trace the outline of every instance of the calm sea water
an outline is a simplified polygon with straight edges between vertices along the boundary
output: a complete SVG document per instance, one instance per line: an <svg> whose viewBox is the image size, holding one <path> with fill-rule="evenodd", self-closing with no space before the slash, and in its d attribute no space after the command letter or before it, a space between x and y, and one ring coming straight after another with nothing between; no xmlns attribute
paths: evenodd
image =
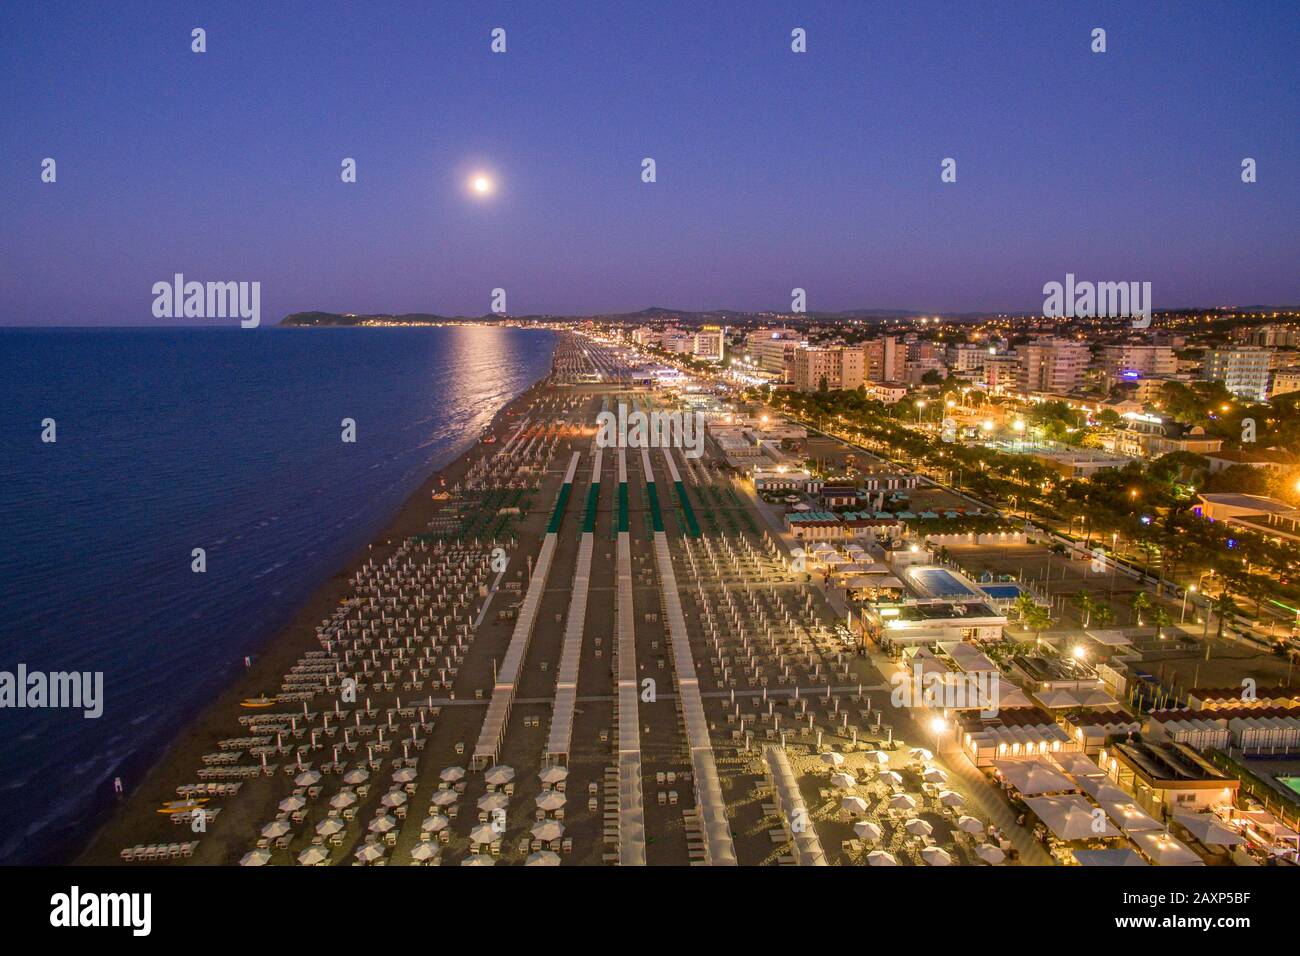
<svg viewBox="0 0 1300 956"><path fill-rule="evenodd" d="M321 581L372 538L423 478L471 445L501 405L547 373L555 339L550 331L505 329L0 330L0 670L103 671L104 716L87 720L77 711L0 709L0 862L59 862L77 852L112 801L112 778L137 779L190 717L238 672L243 657L284 626ZM191 572L191 551L206 548L207 573ZM356 420L356 444L340 441L343 418ZM41 443L41 422L56 420L57 443Z"/></svg>

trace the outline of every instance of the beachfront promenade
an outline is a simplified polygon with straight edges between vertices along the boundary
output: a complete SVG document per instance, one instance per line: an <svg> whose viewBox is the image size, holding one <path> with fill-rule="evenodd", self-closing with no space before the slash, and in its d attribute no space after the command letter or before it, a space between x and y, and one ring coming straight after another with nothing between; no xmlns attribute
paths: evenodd
<svg viewBox="0 0 1300 956"><path fill-rule="evenodd" d="M246 700L229 715L229 733L205 743L203 758L168 783L173 806L131 806L94 852L103 860L302 865L754 865L977 864L990 819L1009 825L979 773L952 772L888 706L888 687L877 667L839 642L823 593L790 569L787 551L712 458L689 459L678 449L596 448L596 414L621 400L650 411L663 398L623 387L616 356L567 336L556 353L554 383L502 422L435 503L425 528L360 566L287 674L266 675L263 697Z"/></svg>

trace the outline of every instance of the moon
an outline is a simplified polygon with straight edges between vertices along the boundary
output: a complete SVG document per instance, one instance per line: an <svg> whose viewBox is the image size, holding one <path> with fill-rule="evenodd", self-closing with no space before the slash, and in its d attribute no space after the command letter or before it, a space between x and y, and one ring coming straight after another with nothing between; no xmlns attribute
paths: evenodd
<svg viewBox="0 0 1300 956"><path fill-rule="evenodd" d="M493 191L494 185L490 177L485 174L475 174L471 179L470 184L471 190L476 194L482 196L488 195Z"/></svg>

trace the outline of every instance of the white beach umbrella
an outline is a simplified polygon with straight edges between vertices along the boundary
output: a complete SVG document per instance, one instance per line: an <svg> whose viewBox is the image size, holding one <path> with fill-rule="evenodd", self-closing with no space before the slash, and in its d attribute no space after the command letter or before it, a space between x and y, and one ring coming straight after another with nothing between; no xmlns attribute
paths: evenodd
<svg viewBox="0 0 1300 956"><path fill-rule="evenodd" d="M313 786L320 781L321 775L318 771L310 770L299 774L295 778L295 785L302 787L308 787Z"/></svg>
<svg viewBox="0 0 1300 956"><path fill-rule="evenodd" d="M964 832L971 834L976 834L984 831L984 825L982 821L974 817L967 815L962 815L957 821L957 828Z"/></svg>
<svg viewBox="0 0 1300 956"><path fill-rule="evenodd" d="M559 855L552 851L544 850L529 855L525 861L525 866L559 866L561 862Z"/></svg>
<svg viewBox="0 0 1300 956"><path fill-rule="evenodd" d="M465 775L465 769L459 766L452 766L444 769L440 774L440 779L445 782L454 783L463 779Z"/></svg>
<svg viewBox="0 0 1300 956"><path fill-rule="evenodd" d="M922 774L922 778L925 782L938 784L946 782L947 776L945 772L935 767L927 767Z"/></svg>
<svg viewBox="0 0 1300 956"><path fill-rule="evenodd" d="M317 846L310 846L297 855L297 860L299 864L307 866L314 866L319 865L329 858L329 853L323 847Z"/></svg>
<svg viewBox="0 0 1300 956"><path fill-rule="evenodd" d="M493 792L480 797L477 803L478 809L490 812L507 809L510 799L501 793Z"/></svg>
<svg viewBox="0 0 1300 956"><path fill-rule="evenodd" d="M439 851L437 846L433 843L426 841L421 841L412 849L411 854L412 858L418 861L426 861L433 858L438 855Z"/></svg>
<svg viewBox="0 0 1300 956"><path fill-rule="evenodd" d="M512 767L505 765L497 765L486 771L484 778L486 783L493 786L500 786L511 782L515 776L515 772Z"/></svg>
<svg viewBox="0 0 1300 956"><path fill-rule="evenodd" d="M897 794L888 801L888 808L895 809L912 810L916 808L917 804L916 800L908 794Z"/></svg>
<svg viewBox="0 0 1300 956"><path fill-rule="evenodd" d="M477 844L489 844L499 840L502 835L488 823L483 823L478 825L471 831L470 838L471 842Z"/></svg>
<svg viewBox="0 0 1300 956"><path fill-rule="evenodd" d="M461 861L461 866L491 866L495 865L495 861L493 857L482 854L475 854Z"/></svg>
<svg viewBox="0 0 1300 956"><path fill-rule="evenodd" d="M370 832L379 833L385 833L395 828L397 824L395 818L387 814L376 817L370 821L368 828Z"/></svg>
<svg viewBox="0 0 1300 956"><path fill-rule="evenodd" d="M869 865L878 867L885 866L897 866L898 862L892 853L881 850L876 850L869 853L866 858Z"/></svg>
<svg viewBox="0 0 1300 956"><path fill-rule="evenodd" d="M884 765L888 763L890 758L888 753L880 750L872 750L865 754L867 761L880 765Z"/></svg>
<svg viewBox="0 0 1300 956"><path fill-rule="evenodd" d="M256 849L245 854L240 860L238 865L242 866L257 867L266 865L271 858L271 854L269 850L263 849Z"/></svg>
<svg viewBox="0 0 1300 956"><path fill-rule="evenodd" d="M352 785L356 785L364 783L369 779L369 772L362 768L355 768L344 775L343 779L346 784Z"/></svg>
<svg viewBox="0 0 1300 956"><path fill-rule="evenodd" d="M409 768L402 768L394 772L393 779L395 783L403 784L412 782L416 780L418 775L415 769Z"/></svg>
<svg viewBox="0 0 1300 956"><path fill-rule="evenodd" d="M358 801L355 792L344 790L335 795L329 802L331 807L338 809L344 809L353 805Z"/></svg>
<svg viewBox="0 0 1300 956"><path fill-rule="evenodd" d="M859 838L870 842L876 842L880 840L882 835L882 831L878 824L871 821L860 821L854 824L854 831Z"/></svg>
<svg viewBox="0 0 1300 956"><path fill-rule="evenodd" d="M278 806L281 811L286 812L295 812L301 809L305 806L307 801L304 797L297 795L292 795L279 802Z"/></svg>
<svg viewBox="0 0 1300 956"><path fill-rule="evenodd" d="M565 794L558 791L551 790L544 792L534 799L538 808L548 812L552 812L566 805L567 798Z"/></svg>
<svg viewBox="0 0 1300 956"><path fill-rule="evenodd" d="M975 849L976 855L990 864L995 865L1002 863L1005 859L1005 853L999 848L991 844L979 844Z"/></svg>
<svg viewBox="0 0 1300 956"><path fill-rule="evenodd" d="M964 799L959 793L949 790L940 791L939 800L943 805L953 807L959 806L964 803Z"/></svg>
<svg viewBox="0 0 1300 956"><path fill-rule="evenodd" d="M364 863L371 863L383 857L384 853L383 847L375 843L366 843L360 848L354 854L357 859Z"/></svg>
<svg viewBox="0 0 1300 956"><path fill-rule="evenodd" d="M889 784L900 785L902 782L902 776L896 772L891 770L883 771L879 774L879 779Z"/></svg>
<svg viewBox="0 0 1300 956"><path fill-rule="evenodd" d="M844 755L831 751L820 754L819 758L822 763L834 767L840 767L845 761Z"/></svg>
<svg viewBox="0 0 1300 956"><path fill-rule="evenodd" d="M399 789L394 789L386 793L381 799L381 805L388 807L396 807L405 804L408 798L406 793Z"/></svg>
<svg viewBox="0 0 1300 956"><path fill-rule="evenodd" d="M433 805L442 807L451 805L457 802L458 798L458 794L453 790L439 790L432 795L431 802Z"/></svg>
<svg viewBox="0 0 1300 956"><path fill-rule="evenodd" d="M269 838L278 838L290 832L291 828L287 822L280 820L276 820L264 826L261 831L261 836Z"/></svg>
<svg viewBox="0 0 1300 956"><path fill-rule="evenodd" d="M949 866L953 863L951 856L941 847L934 846L922 848L921 855L922 859L930 866Z"/></svg>
<svg viewBox="0 0 1300 956"><path fill-rule="evenodd" d="M861 796L851 795L843 798L841 802L842 808L852 813L859 814L865 813L867 809L867 803Z"/></svg>
<svg viewBox="0 0 1300 956"><path fill-rule="evenodd" d="M918 761L927 762L933 759L934 754L926 748L920 747L914 747L909 750L909 755Z"/></svg>
<svg viewBox="0 0 1300 956"><path fill-rule="evenodd" d="M316 831L319 835L325 836L329 836L342 831L345 827L342 821L337 818L329 817L317 824Z"/></svg>
<svg viewBox="0 0 1300 956"><path fill-rule="evenodd" d="M569 773L568 768L558 765L554 765L543 768L538 775L541 781L546 784L555 784L566 780Z"/></svg>
<svg viewBox="0 0 1300 956"><path fill-rule="evenodd" d="M918 836L930 836L933 832L933 827L925 820L918 818L909 819L905 824L905 828L908 832Z"/></svg>
<svg viewBox="0 0 1300 956"><path fill-rule="evenodd" d="M435 814L426 818L421 825L422 832L438 832L446 828L449 824L449 818L441 814Z"/></svg>
<svg viewBox="0 0 1300 956"><path fill-rule="evenodd" d="M857 781L851 774L840 772L832 775L830 780L833 785L842 789L850 789L856 786Z"/></svg>
<svg viewBox="0 0 1300 956"><path fill-rule="evenodd" d="M564 825L554 820L544 820L534 824L531 831L534 838L546 842L551 842L562 837L564 830Z"/></svg>

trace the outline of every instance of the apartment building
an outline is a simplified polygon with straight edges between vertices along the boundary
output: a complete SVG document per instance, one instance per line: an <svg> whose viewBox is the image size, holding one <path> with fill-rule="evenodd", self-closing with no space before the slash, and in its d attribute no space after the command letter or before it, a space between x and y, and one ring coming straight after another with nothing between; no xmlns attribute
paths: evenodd
<svg viewBox="0 0 1300 956"><path fill-rule="evenodd" d="M837 347L802 347L795 350L792 373L793 384L798 391L841 390L855 389L864 384L864 353L861 348Z"/></svg>
<svg viewBox="0 0 1300 956"><path fill-rule="evenodd" d="M1081 382L1090 360L1090 350L1086 343L1065 339L1042 339L1017 348L1015 353L1019 363L1017 386L1024 393L1043 392L1062 394L1069 392Z"/></svg>
<svg viewBox="0 0 1300 956"><path fill-rule="evenodd" d="M1270 380L1276 353L1272 348L1250 346L1210 350L1205 355L1203 365L1203 378L1208 381L1221 381L1227 390L1233 394L1252 401L1263 402L1269 398Z"/></svg>
<svg viewBox="0 0 1300 956"><path fill-rule="evenodd" d="M1105 346L1102 353L1102 368L1108 382L1112 384L1119 382L1140 380L1156 376L1171 376L1177 371L1177 360L1171 347L1166 345L1138 344L1127 343Z"/></svg>
<svg viewBox="0 0 1300 956"><path fill-rule="evenodd" d="M893 336L885 336L865 343L862 349L865 357L865 380L875 382L898 382L905 381L908 350L906 345Z"/></svg>

